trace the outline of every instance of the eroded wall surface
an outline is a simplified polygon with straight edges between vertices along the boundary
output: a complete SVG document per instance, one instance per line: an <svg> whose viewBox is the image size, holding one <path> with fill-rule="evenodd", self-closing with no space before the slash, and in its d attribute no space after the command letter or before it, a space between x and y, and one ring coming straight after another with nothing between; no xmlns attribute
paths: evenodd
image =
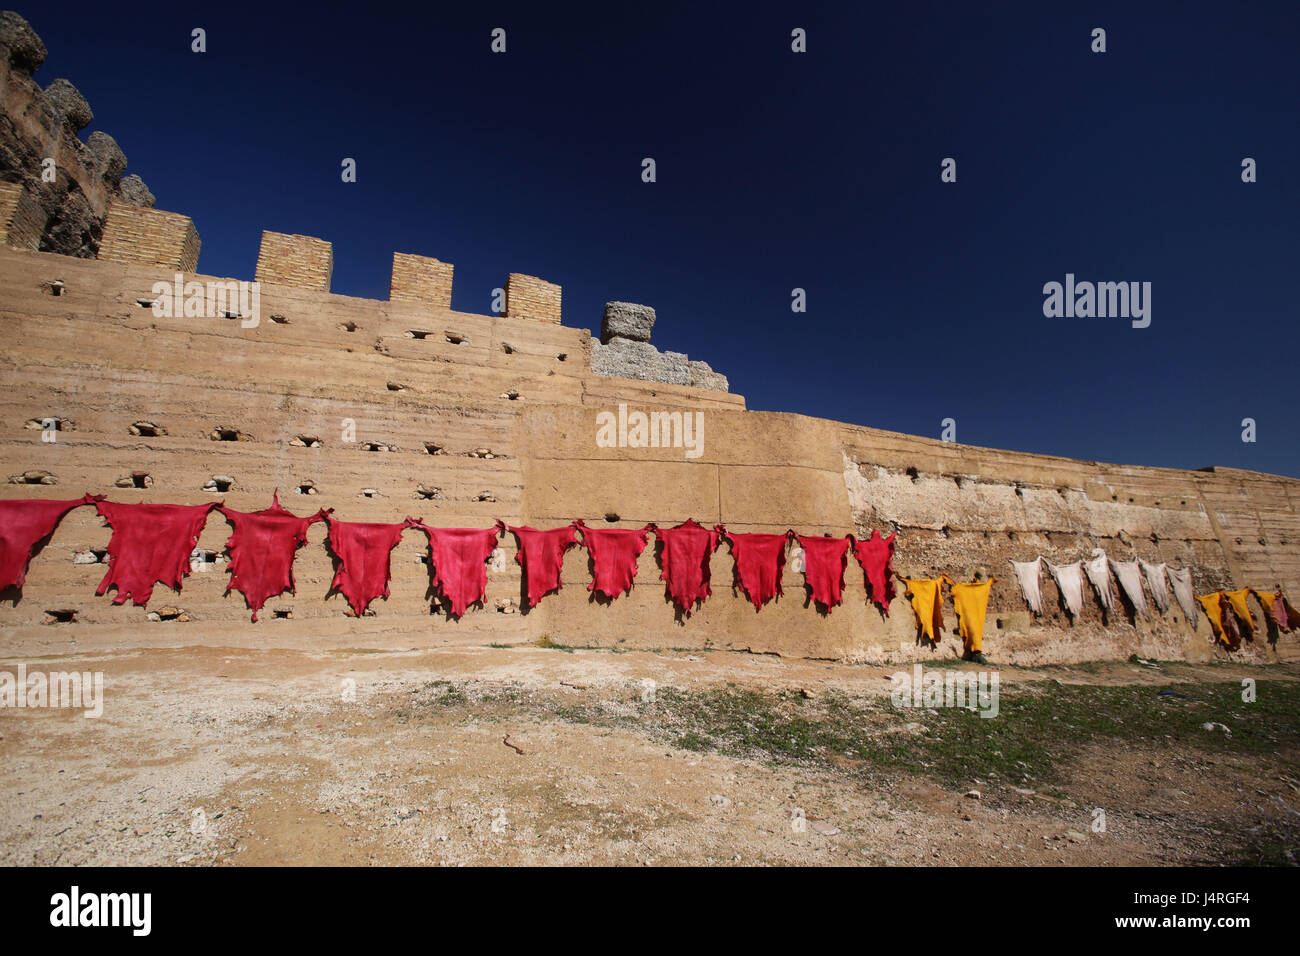
<svg viewBox="0 0 1300 956"><path fill-rule="evenodd" d="M156 282L173 282L173 266L91 260L5 249L0 252L0 337L4 383L0 429L5 497L67 498L93 491L119 501L191 503L219 500L245 512L265 507L277 488L283 505L303 515L330 506L342 520L397 522L412 514L435 526L488 527L495 519L547 528L580 517L593 526L671 525L689 518L743 532L796 530L804 534L899 532L895 568L909 577L994 575L984 648L994 660L1027 664L1130 656L1201 659L1215 653L1205 620L1191 628L1176 607L1164 616L1104 619L1090 594L1080 621L1069 623L1048 575L1042 583L1047 615L1032 620L1013 580L1009 559L1075 561L1100 546L1118 561L1140 557L1193 568L1198 592L1221 586L1297 587L1297 481L1234 470L1195 472L1107 465L963 446L794 415L746 411L742 397L720 391L593 375L590 335L544 316L483 316L452 311L444 282L386 303L330 294L313 274L299 287L262 282L260 322L250 329L236 316L158 318L150 307ZM917 646L911 607L900 595L886 617L867 603L862 572L850 557L843 605L827 616L808 605L801 574L786 566L783 597L757 611L732 586L732 561L724 544L712 559L713 597L686 619L665 600L652 536L632 593L611 603L591 600L587 553L579 547L566 555L562 589L525 614L513 537L503 538L504 570L491 572L485 605L456 620L431 612L424 536L408 531L393 555L392 596L360 620L347 615L342 597L325 598L333 570L318 523L296 561L297 594L272 599L255 625L238 594L224 595L227 522L212 514L198 546L208 559L177 594L159 587L147 610L94 597L109 531L88 507L72 512L33 561L21 599L0 605L0 629L14 654L81 647L203 643L297 647L402 647L550 639L559 644L675 648L713 647L853 661L923 660L958 653L951 631L937 650ZM681 412L700 424L696 448L601 446L598 416L616 413ZM1275 653L1258 641L1237 655L1257 660L1296 656L1295 635L1283 635ZM60 421L55 441L42 441L44 419ZM76 623L52 623L51 611L75 611ZM186 273L184 281L225 281Z"/></svg>

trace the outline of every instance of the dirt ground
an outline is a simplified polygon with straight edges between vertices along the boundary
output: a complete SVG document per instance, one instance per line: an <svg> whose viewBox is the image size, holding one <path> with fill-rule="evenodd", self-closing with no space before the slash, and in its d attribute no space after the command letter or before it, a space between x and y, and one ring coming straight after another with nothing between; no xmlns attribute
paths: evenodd
<svg viewBox="0 0 1300 956"><path fill-rule="evenodd" d="M892 708L890 669L725 652L629 652L547 647L481 647L397 652L184 648L75 655L26 661L28 669L104 671L103 717L88 720L79 710L1 710L0 862L9 865L613 864L980 865L1296 863L1300 837L1300 786L1295 721L1282 718L1277 739L1233 733L1230 719L1205 729L1192 711L1174 713L1181 729L1167 739L1060 736L1062 761L1053 777L1024 757L1022 777L976 768L964 779L925 757L945 744L928 729L937 712ZM1170 685L1161 705L1194 707L1213 688L1239 689L1243 677L1300 689L1300 665L1257 666L1130 663L1001 671L1004 722L1018 719L1005 702L1032 694L1040 709L1071 687L1137 694L1137 707ZM718 744L724 738L691 722L719 700L774 702L801 715L804 702L855 701L845 732L884 742L903 762L876 766L860 752L834 753L816 742L804 752L764 752L792 726L817 736L824 713L786 725L767 712L726 711L737 727L769 734L768 745Z"/></svg>

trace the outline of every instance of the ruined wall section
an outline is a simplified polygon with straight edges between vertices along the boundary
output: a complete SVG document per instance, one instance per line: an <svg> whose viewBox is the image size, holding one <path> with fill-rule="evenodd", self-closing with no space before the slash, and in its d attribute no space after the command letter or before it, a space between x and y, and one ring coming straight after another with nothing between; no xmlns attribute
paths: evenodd
<svg viewBox="0 0 1300 956"><path fill-rule="evenodd" d="M93 112L81 93L67 79L55 79L43 89L32 77L46 59L46 47L27 22L16 13L0 11L0 181L22 186L29 199L25 209L31 223L27 231L11 235L8 240L15 245L86 258L96 256L112 201L151 208L155 199L138 176L123 176L128 160L112 137L101 131L92 132L83 144L78 134L93 121ZM47 183L42 177L42 160L54 159L56 180ZM33 247L29 233L33 228L40 236Z"/></svg>
<svg viewBox="0 0 1300 956"><path fill-rule="evenodd" d="M1098 547L1116 561L1144 560L1191 568L1197 594L1218 588L1289 586L1293 592L1297 584L1295 539L1287 536L1297 517L1289 504L1300 484L1290 479L1247 473L1196 472L1114 465L978 448L876 430L844 426L845 483L859 533L898 531L898 570L909 577L931 577L943 572L963 581L978 574L999 579L991 594L986 647L1010 646L1027 660L1116 657L1204 658L1214 652L1209 625L1202 619L1191 629L1176 606L1168 614L1136 619L1122 606L1106 620L1088 584L1081 618L1072 625L1046 568L1041 579L1045 615L1032 618L1015 582L1010 560L1029 561L1040 554L1058 565L1085 559ZM1260 513L1268 514L1274 545L1260 546ZM1259 642L1240 651L1242 657L1269 660L1268 648ZM1221 531L1226 526L1255 533L1239 542ZM1294 655L1296 648L1283 636L1278 652Z"/></svg>
<svg viewBox="0 0 1300 956"><path fill-rule="evenodd" d="M716 372L705 362L692 360L683 352L661 351L650 343L652 329L657 317L655 309L644 305L622 302L606 303L599 341L592 342L592 369L596 374L686 386L725 392L730 391L726 376Z"/></svg>

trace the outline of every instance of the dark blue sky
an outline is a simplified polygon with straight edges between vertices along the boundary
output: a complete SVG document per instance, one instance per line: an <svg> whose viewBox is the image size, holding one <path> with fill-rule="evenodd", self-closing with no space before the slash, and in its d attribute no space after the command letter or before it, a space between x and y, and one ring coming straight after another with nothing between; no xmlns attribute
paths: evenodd
<svg viewBox="0 0 1300 956"><path fill-rule="evenodd" d="M508 271L530 273L564 285L564 322L598 331L603 302L621 298L657 308L656 345L711 362L756 409L791 411L939 438L941 419L954 417L960 442L1110 461L1190 468L1218 464L1300 476L1300 425L1296 417L1300 227L1300 3L1046 3L853 5L737 4L730 9L657 3L602 7L342 4L279 5L18 5L51 50L37 79L71 78L148 185L162 208L191 215L202 236L201 272L251 279L262 228L318 236L334 242L333 292L386 299L393 251L424 253L456 264L454 308L483 314ZM1126 319L1044 318L1042 286L1070 272L1082 280L1152 282L1152 325L1134 330ZM791 288L807 289L808 313L791 314ZM958 183L940 183L940 160L957 159ZM342 157L358 160L358 183L340 182ZM507 54L490 53L490 30L507 29ZM190 53L190 30L206 28L208 52ZM807 29L808 53L790 52L792 28ZM1090 53L1092 28L1106 28L1108 52ZM1256 158L1259 182L1242 184L1240 163ZM656 158L658 182L641 182L641 159ZM1244 417L1257 421L1257 443L1241 442Z"/></svg>

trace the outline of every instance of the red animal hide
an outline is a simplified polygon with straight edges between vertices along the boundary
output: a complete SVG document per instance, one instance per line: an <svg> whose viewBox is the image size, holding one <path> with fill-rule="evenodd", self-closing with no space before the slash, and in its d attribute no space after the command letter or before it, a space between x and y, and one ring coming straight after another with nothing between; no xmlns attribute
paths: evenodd
<svg viewBox="0 0 1300 956"><path fill-rule="evenodd" d="M855 555L864 572L865 581L870 599L888 616L889 606L895 596L892 562L897 531L886 538L881 537L878 530L873 530L871 537L865 541L858 541L850 536Z"/></svg>
<svg viewBox="0 0 1300 956"><path fill-rule="evenodd" d="M235 590L242 593L252 614L251 621L258 621L258 613L269 598L286 592L295 593L293 566L296 552L306 541L307 529L314 523L325 519L328 512L322 510L309 517L301 518L280 507L276 493L271 507L252 513L243 513L222 506L218 509L231 523L234 529L228 540L227 549L230 555L230 579L225 593Z"/></svg>
<svg viewBox="0 0 1300 956"><path fill-rule="evenodd" d="M22 589L28 566L34 548L42 541L51 536L65 515L79 506L103 500L103 496L92 496L88 494L79 499L69 500L24 499L0 501L0 592L12 587Z"/></svg>
<svg viewBox="0 0 1300 956"><path fill-rule="evenodd" d="M546 594L560 589L564 553L578 543L575 537L576 522L567 526L543 531L524 526L506 526L508 530L515 534L519 543L516 559L523 569L526 577L528 607L534 607Z"/></svg>
<svg viewBox="0 0 1300 956"><path fill-rule="evenodd" d="M194 506L159 504L127 504L98 501L95 507L113 531L108 547L110 569L96 590L96 595L103 595L111 586L117 589L112 603L120 605L131 599L136 606L145 606L150 598L156 582L181 593L183 577L190 573L190 556L205 525L209 512L221 504L217 502Z"/></svg>
<svg viewBox="0 0 1300 956"><path fill-rule="evenodd" d="M497 539L505 526L500 522L491 529L453 529L431 528L411 518L414 526L425 532L430 544L432 582L450 604L452 615L460 617L470 605L481 601L486 590L487 574L485 563L496 546Z"/></svg>
<svg viewBox="0 0 1300 956"><path fill-rule="evenodd" d="M331 591L337 590L342 593L356 616L361 616L375 598L382 596L386 599L390 594L391 552L399 542L403 531L412 525L413 519L408 518L401 524L349 522L338 521L327 513L324 517L328 527L327 544L340 562L330 586Z"/></svg>
<svg viewBox="0 0 1300 956"><path fill-rule="evenodd" d="M842 603L843 580L850 538L812 537L796 536L804 552L805 579L815 601L825 607L827 612Z"/></svg>
<svg viewBox="0 0 1300 956"><path fill-rule="evenodd" d="M637 570L638 559L647 545L647 529L589 529L579 521L578 526L582 531L582 540L592 559L593 581L588 587L588 591L598 591L612 599L631 590Z"/></svg>
<svg viewBox="0 0 1300 956"><path fill-rule="evenodd" d="M1290 605L1284 593L1279 591L1274 598L1271 616L1275 622L1282 631L1289 631L1294 628L1300 628L1300 612Z"/></svg>
<svg viewBox="0 0 1300 956"><path fill-rule="evenodd" d="M786 555L786 545L791 532L783 534L763 533L751 533L739 534L723 531L724 537L729 541L734 562L736 580L757 609L775 596L783 593L781 581Z"/></svg>
<svg viewBox="0 0 1300 956"><path fill-rule="evenodd" d="M711 594L709 556L718 545L718 530L706 530L691 518L682 524L670 529L662 529L652 526L657 537L663 542L661 579L666 582L666 590L681 611L689 618L693 606L700 604Z"/></svg>

